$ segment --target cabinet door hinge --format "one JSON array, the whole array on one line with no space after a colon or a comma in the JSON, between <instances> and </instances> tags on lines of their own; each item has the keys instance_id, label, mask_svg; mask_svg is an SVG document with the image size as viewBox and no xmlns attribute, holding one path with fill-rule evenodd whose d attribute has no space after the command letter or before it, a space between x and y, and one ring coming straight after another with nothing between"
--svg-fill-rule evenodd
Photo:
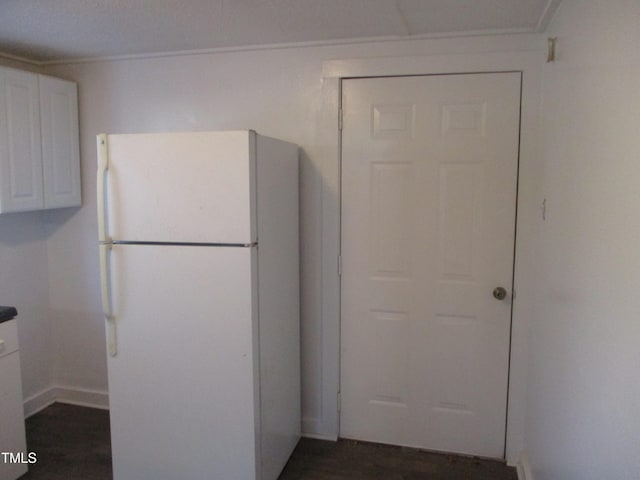
<instances>
[{"instance_id":1,"label":"cabinet door hinge","mask_svg":"<svg viewBox=\"0 0 640 480\"><path fill-rule=\"evenodd\" d=\"M338 275L341 276L342 274L342 257L340 256L338 256Z\"/></svg>"},{"instance_id":2,"label":"cabinet door hinge","mask_svg":"<svg viewBox=\"0 0 640 480\"><path fill-rule=\"evenodd\" d=\"M341 107L339 110L338 124L339 130L342 130L343 128L343 110Z\"/></svg>"},{"instance_id":3,"label":"cabinet door hinge","mask_svg":"<svg viewBox=\"0 0 640 480\"><path fill-rule=\"evenodd\" d=\"M341 411L341 394L342 393L338 392L337 397L337 403L338 411Z\"/></svg>"}]
</instances>

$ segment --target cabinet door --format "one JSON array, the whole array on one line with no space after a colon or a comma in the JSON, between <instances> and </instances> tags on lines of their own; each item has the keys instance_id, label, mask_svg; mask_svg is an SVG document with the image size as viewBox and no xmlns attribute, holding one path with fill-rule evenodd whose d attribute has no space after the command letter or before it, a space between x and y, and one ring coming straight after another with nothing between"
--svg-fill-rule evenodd
<instances>
[{"instance_id":1,"label":"cabinet door","mask_svg":"<svg viewBox=\"0 0 640 480\"><path fill-rule=\"evenodd\" d=\"M44 208L55 208L77 206L81 205L81 186L80 181L77 94L77 87L75 83L51 77L40 75L39 81L40 93L40 106L42 141L42 159L44 179Z\"/></svg>"},{"instance_id":2,"label":"cabinet door","mask_svg":"<svg viewBox=\"0 0 640 480\"><path fill-rule=\"evenodd\" d=\"M27 454L26 447L22 390L19 354L17 351L0 358L0 447L3 452L9 452L15 454L21 454L25 459ZM27 465L23 463L14 463L0 460L0 478L8 480L16 479L27 471Z\"/></svg>"},{"instance_id":3,"label":"cabinet door","mask_svg":"<svg viewBox=\"0 0 640 480\"><path fill-rule=\"evenodd\" d=\"M0 460L0 480L15 480L27 471L27 465L23 463L27 455L26 446L22 388L17 326L16 320L11 320L0 323L0 451L14 454L14 461L8 455Z\"/></svg>"},{"instance_id":4,"label":"cabinet door","mask_svg":"<svg viewBox=\"0 0 640 480\"><path fill-rule=\"evenodd\" d=\"M41 147L38 90L38 78L36 74L0 67L0 213L42 209L43 205Z\"/></svg>"}]
</instances>

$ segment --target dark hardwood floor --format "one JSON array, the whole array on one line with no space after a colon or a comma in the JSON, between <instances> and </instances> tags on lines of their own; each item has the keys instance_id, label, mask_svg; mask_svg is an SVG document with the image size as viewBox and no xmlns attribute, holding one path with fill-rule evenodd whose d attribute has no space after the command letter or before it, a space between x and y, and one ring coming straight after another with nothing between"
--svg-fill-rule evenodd
<instances>
[{"instance_id":1,"label":"dark hardwood floor","mask_svg":"<svg viewBox=\"0 0 640 480\"><path fill-rule=\"evenodd\" d=\"M26 424L27 448L29 452L36 452L37 462L29 466L29 472L20 478L26 480L112 480L108 411L56 403L27 419Z\"/></svg>"},{"instance_id":2,"label":"dark hardwood floor","mask_svg":"<svg viewBox=\"0 0 640 480\"><path fill-rule=\"evenodd\" d=\"M344 440L329 442L304 438L299 444L279 480L517 480L515 469L507 467L501 462L425 452L419 450ZM56 403L28 419L26 423L28 451L37 453L37 463L30 466L30 471L20 480L112 480L109 435L109 419L107 411ZM216 480L237 480L233 479L211 479Z\"/></svg>"},{"instance_id":3,"label":"dark hardwood floor","mask_svg":"<svg viewBox=\"0 0 640 480\"><path fill-rule=\"evenodd\" d=\"M516 469L508 467L503 462L427 452L416 449L344 440L333 442L314 440L303 438L294 452L279 480L295 480L299 479L310 480L517 480Z\"/></svg>"}]
</instances>

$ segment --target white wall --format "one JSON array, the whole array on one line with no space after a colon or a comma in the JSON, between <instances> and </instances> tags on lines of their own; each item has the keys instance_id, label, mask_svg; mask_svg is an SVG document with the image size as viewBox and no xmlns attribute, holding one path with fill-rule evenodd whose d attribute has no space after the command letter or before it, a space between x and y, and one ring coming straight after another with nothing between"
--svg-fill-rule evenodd
<instances>
[{"instance_id":1,"label":"white wall","mask_svg":"<svg viewBox=\"0 0 640 480\"><path fill-rule=\"evenodd\" d=\"M54 354L49 308L46 233L40 212L14 214L4 214L0 216L0 304L5 305L14 305L18 311L17 321L19 338L24 397L28 398L50 387Z\"/></svg>"},{"instance_id":2,"label":"white wall","mask_svg":"<svg viewBox=\"0 0 640 480\"><path fill-rule=\"evenodd\" d=\"M19 337L24 397L29 398L50 387L52 379L52 366L54 360L51 319L49 313L47 237L41 213L37 212L0 215L0 305L15 305L19 312L17 321ZM38 72L36 67L13 60L0 59L0 65Z\"/></svg>"},{"instance_id":3,"label":"white wall","mask_svg":"<svg viewBox=\"0 0 640 480\"><path fill-rule=\"evenodd\" d=\"M107 389L103 327L99 301L95 203L95 134L101 133L247 128L296 143L301 146L301 226L303 373L303 416L310 422L322 415L322 385L321 262L321 173L323 162L336 160L324 158L317 137L322 88L323 61L349 58L460 54L528 50L540 39L534 35L429 40L318 47L307 47L147 58L62 65L47 68L47 73L79 82L83 200L83 207L77 215L52 212L47 217L50 223L48 248L50 291L57 345L55 382L66 386L102 391Z\"/></svg>"},{"instance_id":4,"label":"white wall","mask_svg":"<svg viewBox=\"0 0 640 480\"><path fill-rule=\"evenodd\" d=\"M531 324L531 359L528 386L526 436L528 458L535 480L568 480L637 479L640 475L640 384L638 380L640 361L640 76L640 3L636 0L610 0L606 2L563 0L551 23L548 35L558 37L558 61L546 66L543 73L544 187L547 203L547 220L541 224L537 313Z\"/></svg>"}]
</instances>

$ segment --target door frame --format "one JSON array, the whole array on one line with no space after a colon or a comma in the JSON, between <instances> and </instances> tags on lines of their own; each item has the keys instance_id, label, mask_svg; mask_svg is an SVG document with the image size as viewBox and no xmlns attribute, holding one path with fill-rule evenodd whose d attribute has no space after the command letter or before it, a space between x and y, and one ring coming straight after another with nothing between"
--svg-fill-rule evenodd
<instances>
[{"instance_id":1,"label":"door frame","mask_svg":"<svg viewBox=\"0 0 640 480\"><path fill-rule=\"evenodd\" d=\"M341 289L339 272L341 227L341 133L339 127L342 80L347 78L472 73L522 72L520 151L517 200L518 213L515 243L514 274L514 291L519 293L513 302L507 412L506 459L509 464L517 464L523 452L525 413L527 342L527 325L534 305L528 278L535 267L533 229L540 220L538 205L540 198L537 179L539 175L536 164L537 148L538 110L541 76L545 53L542 47L531 51L401 57L379 57L359 59L324 61L317 135L317 144L322 161L321 170L321 290L320 305L321 327L320 350L321 354L320 417L303 419L303 431L310 436L328 439L337 439L339 432L340 344Z\"/></svg>"}]
</instances>

